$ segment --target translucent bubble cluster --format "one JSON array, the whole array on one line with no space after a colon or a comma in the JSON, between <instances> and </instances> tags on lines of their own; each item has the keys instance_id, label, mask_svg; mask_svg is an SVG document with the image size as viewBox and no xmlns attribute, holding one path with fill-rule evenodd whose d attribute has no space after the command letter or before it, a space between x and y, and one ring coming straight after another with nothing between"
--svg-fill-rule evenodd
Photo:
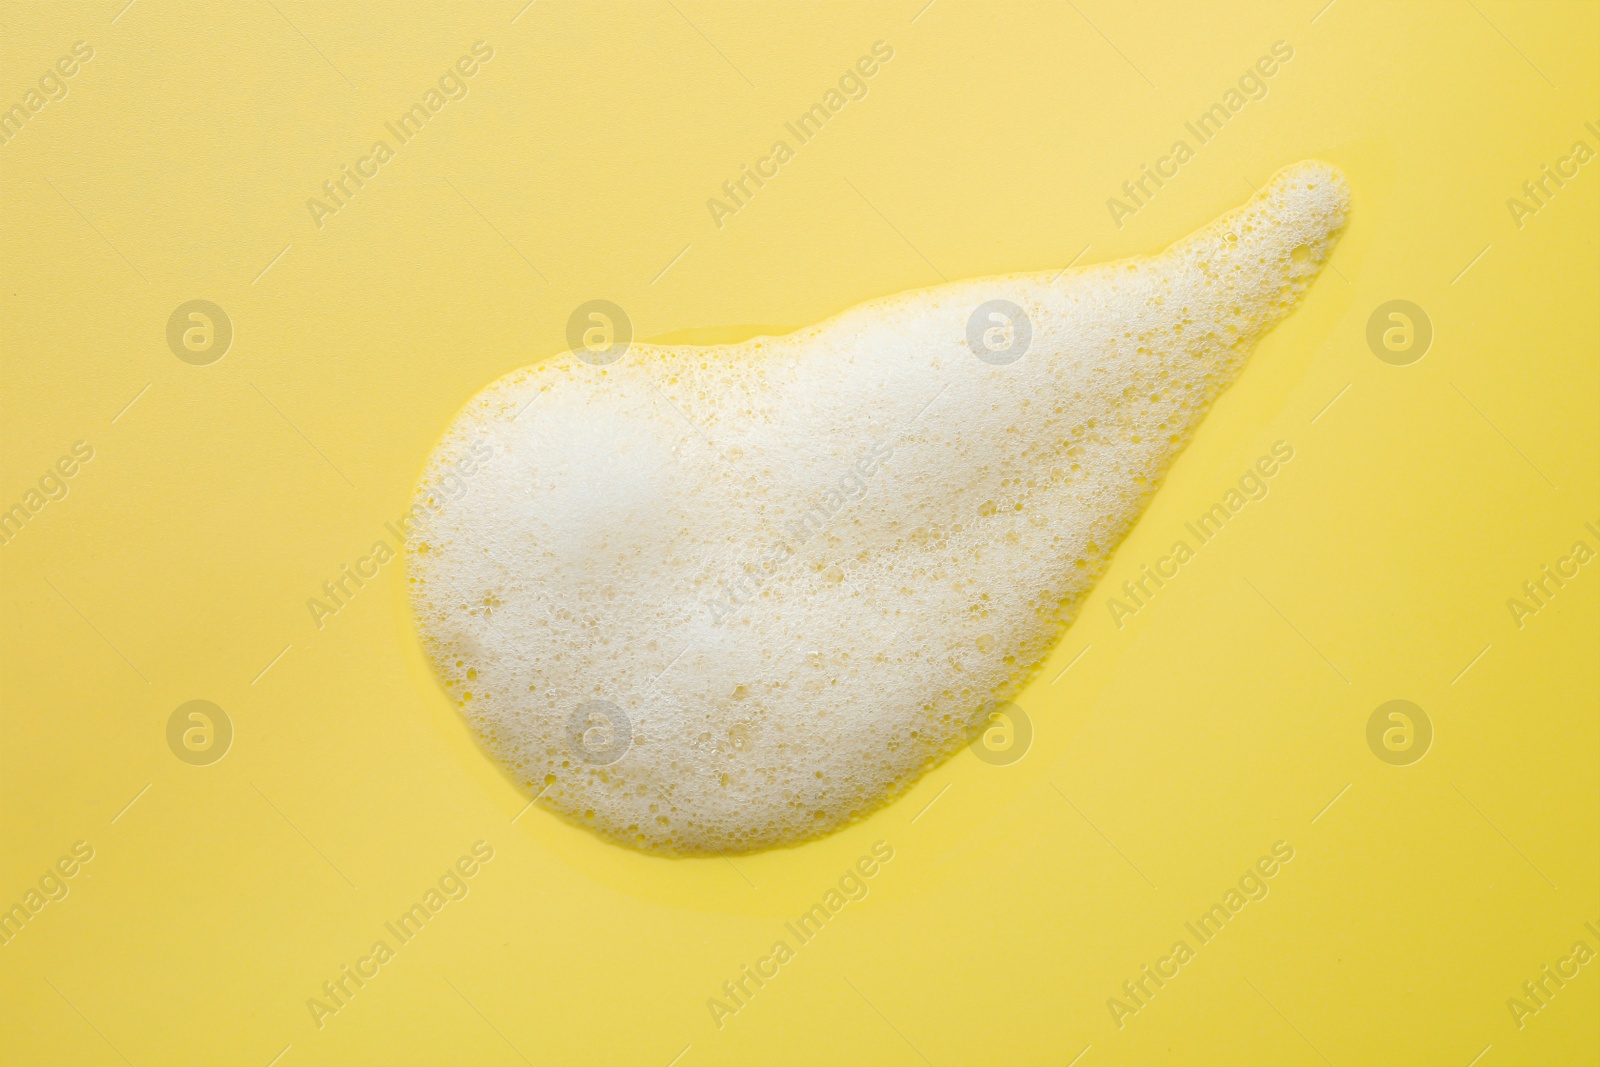
<instances>
[{"instance_id":1,"label":"translucent bubble cluster","mask_svg":"<svg viewBox=\"0 0 1600 1067\"><path fill-rule=\"evenodd\" d=\"M1212 402L1238 376L1253 345L1290 310L1319 272L1347 219L1348 187L1334 167L1306 161L1279 172L1257 197L1157 255L1069 271L970 280L873 301L794 334L717 347L633 347L600 366L566 354L507 375L475 396L453 420L423 474L434 519L408 546L408 577L417 624L439 677L488 752L540 804L612 840L656 852L691 854L750 850L809 839L869 814L968 743L995 702L1013 697L1053 646ZM468 456L478 457L463 492L441 502L435 487Z\"/></svg>"}]
</instances>

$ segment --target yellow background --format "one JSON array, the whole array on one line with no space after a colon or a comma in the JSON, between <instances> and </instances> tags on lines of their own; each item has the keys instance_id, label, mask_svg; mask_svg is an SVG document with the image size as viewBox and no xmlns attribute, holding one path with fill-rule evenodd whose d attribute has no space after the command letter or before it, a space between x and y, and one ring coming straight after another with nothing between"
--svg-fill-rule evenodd
<instances>
[{"instance_id":1,"label":"yellow background","mask_svg":"<svg viewBox=\"0 0 1600 1067\"><path fill-rule=\"evenodd\" d=\"M0 506L10 507L79 439L96 455L1 552L0 904L11 905L79 839L97 856L0 954L0 1058L9 1063L1057 1063L1594 1063L1600 1060L1600 961L1518 1029L1505 1003L1600 921L1599 562L1518 630L1505 602L1600 520L1597 359L1599 161L1517 228L1505 202L1600 120L1600 7L1593 3L977 4L495 4L110 3L10 5L0 15L0 100L9 107L78 39L97 53L0 154L3 341ZM992 768L965 752L866 823L805 847L725 860L666 861L611 847L526 804L478 751L419 656L395 564L319 631L304 603L406 508L425 454L459 404L496 376L559 350L574 307L599 296L626 307L638 336L722 340L814 322L866 298L939 281L1150 253L1241 201L1277 167L1310 156L1344 167L1354 189L1354 220L1328 271L1216 408L1036 683L1019 698L1037 733L1021 762ZM1152 604L1118 630L1103 602L1278 439L1295 460ZM463 902L453 903L319 1031L305 1004L478 839L496 849ZM855 902L719 1031L705 1004L879 839L896 854ZM1280 838L1296 850L1270 887L1120 1030L1105 1004ZM1295 57L1148 205L1117 229L1104 203L1281 38ZM304 204L479 39L494 60L320 231ZM721 230L704 204L880 39L896 53L854 100ZM1395 697L1416 701L1435 724L1432 751L1411 767L1382 764L1364 741L1371 710ZM237 733L221 763L189 767L166 748L168 715L196 697L224 707ZM195 297L222 305L236 333L225 359L196 368L167 350L167 316ZM1424 307L1436 337L1420 363L1390 367L1366 348L1367 316L1391 298Z\"/></svg>"}]
</instances>

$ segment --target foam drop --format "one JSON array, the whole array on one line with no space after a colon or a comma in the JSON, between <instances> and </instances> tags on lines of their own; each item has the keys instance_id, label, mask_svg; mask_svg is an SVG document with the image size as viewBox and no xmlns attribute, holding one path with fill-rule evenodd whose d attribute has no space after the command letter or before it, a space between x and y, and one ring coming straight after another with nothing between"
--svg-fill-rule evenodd
<instances>
[{"instance_id":1,"label":"foam drop","mask_svg":"<svg viewBox=\"0 0 1600 1067\"><path fill-rule=\"evenodd\" d=\"M1213 400L1238 376L1254 343L1290 310L1321 269L1347 217L1348 188L1336 168L1308 161L1281 170L1257 197L1157 255L1069 271L976 279L876 300L793 334L713 347L634 345L617 363L595 367L567 353L497 380L464 406L432 455L422 484L433 485L467 456L490 456L407 550L414 613L435 669L485 747L526 791L563 816L621 843L664 853L736 852L804 840L868 815L969 742L992 702L1014 696L1054 645Z\"/></svg>"}]
</instances>

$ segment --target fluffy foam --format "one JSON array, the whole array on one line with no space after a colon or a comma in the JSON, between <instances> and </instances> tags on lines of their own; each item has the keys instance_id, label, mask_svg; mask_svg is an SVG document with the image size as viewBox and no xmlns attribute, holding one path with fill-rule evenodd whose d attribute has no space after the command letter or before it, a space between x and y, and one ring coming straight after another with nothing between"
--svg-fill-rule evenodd
<instances>
[{"instance_id":1,"label":"fluffy foam","mask_svg":"<svg viewBox=\"0 0 1600 1067\"><path fill-rule=\"evenodd\" d=\"M1212 402L1238 375L1254 343L1290 310L1320 270L1347 217L1348 186L1330 165L1306 161L1280 171L1257 197L1157 255L1069 271L970 280L874 301L794 334L717 347L632 347L617 363L596 367L567 353L500 378L463 407L432 456L422 484L431 485L468 455L489 456L407 552L414 611L437 673L487 750L541 804L620 843L665 853L735 852L804 840L864 817L970 741L993 701L1014 696L1055 643ZM1001 365L978 359L966 339L973 309L999 298L1024 309L1032 335L1023 358Z\"/></svg>"}]
</instances>

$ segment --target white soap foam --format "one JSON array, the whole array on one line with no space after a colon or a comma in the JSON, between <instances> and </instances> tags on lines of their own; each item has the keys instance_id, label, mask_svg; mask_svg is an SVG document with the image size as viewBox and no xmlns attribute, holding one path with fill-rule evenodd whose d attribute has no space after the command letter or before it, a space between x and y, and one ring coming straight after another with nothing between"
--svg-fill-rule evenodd
<instances>
[{"instance_id":1,"label":"white soap foam","mask_svg":"<svg viewBox=\"0 0 1600 1067\"><path fill-rule=\"evenodd\" d=\"M414 610L435 670L485 747L529 794L572 821L628 845L665 853L733 852L802 841L868 815L969 742L993 701L1013 696L1050 651L1214 398L1236 378L1255 342L1289 311L1318 273L1347 218L1348 187L1335 167L1306 161L1281 170L1256 198L1157 255L1070 271L971 280L873 301L794 334L717 347L635 347L606 367L565 354L500 378L463 407L432 456L422 484L431 486L466 453L490 444L494 458L474 473L471 491L446 504L407 554ZM979 359L967 339L973 310L997 298L1023 308L1032 334L1023 357L1002 365ZM1021 335L990 319L996 348Z\"/></svg>"}]
</instances>

